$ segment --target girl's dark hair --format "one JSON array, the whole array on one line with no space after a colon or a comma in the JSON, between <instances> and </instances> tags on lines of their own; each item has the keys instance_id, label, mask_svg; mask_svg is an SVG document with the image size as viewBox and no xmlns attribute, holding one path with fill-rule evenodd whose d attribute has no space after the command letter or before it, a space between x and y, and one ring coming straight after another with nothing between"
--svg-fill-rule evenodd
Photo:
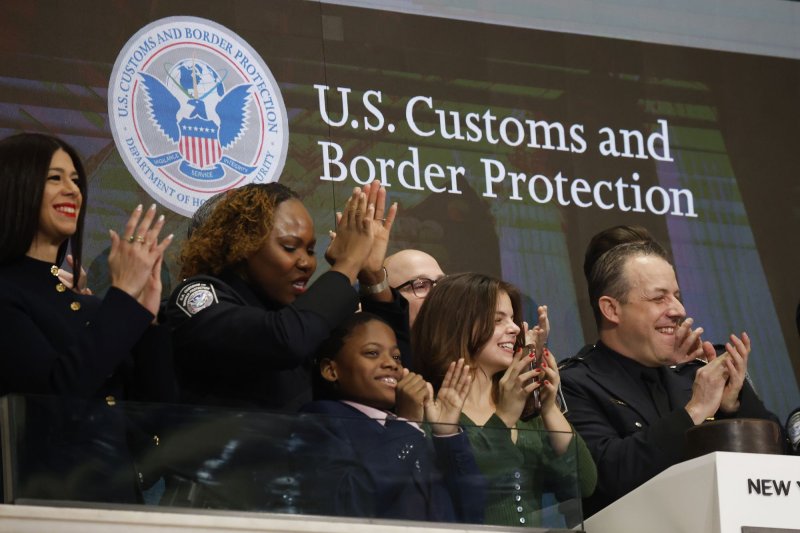
<instances>
[{"instance_id":1,"label":"girl's dark hair","mask_svg":"<svg viewBox=\"0 0 800 533\"><path fill-rule=\"evenodd\" d=\"M317 351L314 361L313 381L313 395L315 400L326 399L334 399L338 397L335 386L322 377L320 371L320 365L324 359L335 360L348 338L357 327L372 321L378 321L392 328L383 318L368 312L358 312L349 317L333 330Z\"/></svg>"},{"instance_id":2,"label":"girl's dark hair","mask_svg":"<svg viewBox=\"0 0 800 533\"><path fill-rule=\"evenodd\" d=\"M461 358L472 368L476 368L474 358L478 352L491 338L494 332L498 295L504 292L509 295L514 315L514 321L521 329L516 344L522 344L524 340L522 330L523 312L520 293L514 285L492 277L477 273L465 273L444 277L430 292L422 306L412 328L412 351L415 369L438 390L450 364Z\"/></svg>"},{"instance_id":3,"label":"girl's dark hair","mask_svg":"<svg viewBox=\"0 0 800 533\"><path fill-rule=\"evenodd\" d=\"M79 177L78 186L82 196L82 200L75 233L59 247L56 262L60 266L69 247L74 259L74 286L78 285L80 275L82 254L82 237L88 198L87 176L79 156L75 149L59 138L41 133L21 133L0 140L0 265L25 257L38 231L42 200L48 171L54 153L60 149L65 151L70 157Z\"/></svg>"}]
</instances>

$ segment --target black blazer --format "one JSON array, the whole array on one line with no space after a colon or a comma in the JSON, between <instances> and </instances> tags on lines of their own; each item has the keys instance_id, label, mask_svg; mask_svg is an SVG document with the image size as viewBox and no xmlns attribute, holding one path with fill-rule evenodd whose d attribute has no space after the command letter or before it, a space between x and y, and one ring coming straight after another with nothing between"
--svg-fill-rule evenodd
<instances>
[{"instance_id":1,"label":"black blazer","mask_svg":"<svg viewBox=\"0 0 800 533\"><path fill-rule=\"evenodd\" d=\"M151 401L174 399L174 378L172 370L168 329L161 326L150 326L153 316L133 298L122 291L111 287L103 299L77 294L63 287L52 271L54 264L25 257L0 267L0 328L4 341L0 353L0 394L15 393L63 395L86 398L104 398L111 396L118 400L129 399Z\"/></svg>"},{"instance_id":2,"label":"black blazer","mask_svg":"<svg viewBox=\"0 0 800 533\"><path fill-rule=\"evenodd\" d=\"M422 432L405 421L387 420L385 427L349 405L338 401L317 401L303 407L302 412L326 415L330 418L316 417L319 422L315 431L304 436L306 461L305 468L314 472L306 492L319 494L314 500L318 505L314 512L336 515L450 522L482 523L485 503L485 481L476 464L466 433L440 438L426 438Z\"/></svg>"},{"instance_id":3,"label":"black blazer","mask_svg":"<svg viewBox=\"0 0 800 533\"><path fill-rule=\"evenodd\" d=\"M24 403L22 427L27 443L19 452L16 466L19 483L15 497L114 502L138 502L131 452L141 457L149 448L158 425L150 416L131 416L131 407L116 406L120 400L175 401L175 388L168 329L149 325L154 317L133 298L112 286L103 299L76 294L59 283L56 265L25 257L0 267L0 331L4 340L0 353L0 394L17 393L49 396L29 396Z\"/></svg>"},{"instance_id":4,"label":"black blazer","mask_svg":"<svg viewBox=\"0 0 800 533\"><path fill-rule=\"evenodd\" d=\"M673 410L666 416L660 418L646 390L622 366L619 355L600 343L582 357L573 359L560 370L562 385L568 409L567 418L586 442L598 469L598 485L593 495L584 500L584 516L590 516L667 468L683 460L685 455L684 432L694 425L684 407L691 396L691 382L683 379L667 369L662 369L662 378Z\"/></svg>"},{"instance_id":5,"label":"black blazer","mask_svg":"<svg viewBox=\"0 0 800 533\"><path fill-rule=\"evenodd\" d=\"M590 516L671 466L685 460L685 431L695 425L684 408L690 399L694 373L682 375L667 367L659 368L672 409L668 415L660 417L652 400L640 383L622 366L621 355L599 343L584 353L568 360L561 365L562 386L568 408L567 418L586 442L598 468L598 485L592 497L584 499L584 516ZM750 387L746 385L740 396L740 409L733 417L774 419L773 415L766 409Z\"/></svg>"}]
</instances>

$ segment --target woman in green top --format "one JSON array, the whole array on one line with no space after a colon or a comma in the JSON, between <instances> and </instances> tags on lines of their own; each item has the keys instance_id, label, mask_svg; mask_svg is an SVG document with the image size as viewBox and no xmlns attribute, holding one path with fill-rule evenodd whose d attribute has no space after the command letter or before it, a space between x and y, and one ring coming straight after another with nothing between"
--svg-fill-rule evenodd
<instances>
[{"instance_id":1,"label":"woman in green top","mask_svg":"<svg viewBox=\"0 0 800 533\"><path fill-rule=\"evenodd\" d=\"M412 339L416 370L435 386L441 383L450 364L462 358L474 371L473 383L463 408L461 420L469 436L478 464L489 483L486 524L515 526L536 526L541 524L542 492L553 492L560 501L569 503L562 508L569 526L580 521L579 501L593 492L597 478L596 468L585 444L568 423L555 401L560 380L555 359L545 346L549 327L546 307L539 307L539 322L530 332L522 319L520 292L511 284L481 274L467 273L443 278L426 299L413 326ZM534 390L538 390L541 403L539 415L526 421L520 420ZM532 344L543 354L541 366L531 369L531 356L520 346Z\"/></svg>"}]
</instances>

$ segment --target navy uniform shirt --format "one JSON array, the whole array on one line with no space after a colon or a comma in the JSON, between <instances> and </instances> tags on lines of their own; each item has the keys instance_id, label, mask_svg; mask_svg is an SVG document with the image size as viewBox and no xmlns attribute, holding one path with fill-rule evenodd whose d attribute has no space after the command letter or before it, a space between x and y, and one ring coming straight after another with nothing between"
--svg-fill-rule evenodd
<instances>
[{"instance_id":1,"label":"navy uniform shirt","mask_svg":"<svg viewBox=\"0 0 800 533\"><path fill-rule=\"evenodd\" d=\"M0 353L0 394L17 393L63 395L86 398L106 398L148 400L171 399L173 381L170 356L168 330L164 327L150 327L153 316L132 297L119 289L111 287L104 299L75 293L59 282L56 265L26 257L0 267L0 327L4 341Z\"/></svg>"},{"instance_id":2,"label":"navy uniform shirt","mask_svg":"<svg viewBox=\"0 0 800 533\"><path fill-rule=\"evenodd\" d=\"M131 455L143 453L152 444L153 420L146 416L133 421L127 408L118 407L117 400L167 401L175 398L169 331L164 327L150 325L153 316L127 293L112 287L103 299L76 294L59 282L57 265L25 257L0 267L0 328L4 342L0 351L0 394L47 395L25 397L23 409L17 410L16 438L23 444L15 458L16 485L13 497L131 503L139 501L136 485L137 480Z\"/></svg>"},{"instance_id":3,"label":"navy uniform shirt","mask_svg":"<svg viewBox=\"0 0 800 533\"><path fill-rule=\"evenodd\" d=\"M173 332L176 366L183 401L195 404L290 410L294 411L311 400L312 360L317 350L333 329L358 309L358 295L345 275L331 270L323 274L290 305L281 305L271 300L257 287L248 283L232 272L224 272L219 277L197 276L184 280L173 292L166 309L167 321ZM384 317L397 333L398 339L407 338L407 302L396 295L392 303L364 302L364 309Z\"/></svg>"}]
</instances>

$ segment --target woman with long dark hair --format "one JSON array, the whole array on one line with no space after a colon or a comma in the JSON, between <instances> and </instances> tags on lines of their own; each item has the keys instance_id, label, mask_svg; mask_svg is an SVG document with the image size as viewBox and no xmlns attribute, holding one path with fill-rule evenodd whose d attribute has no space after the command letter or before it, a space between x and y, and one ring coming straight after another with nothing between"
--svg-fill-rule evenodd
<instances>
[{"instance_id":1,"label":"woman with long dark hair","mask_svg":"<svg viewBox=\"0 0 800 533\"><path fill-rule=\"evenodd\" d=\"M152 400L171 399L174 392L167 329L155 324L161 292L160 269L163 254L173 237L158 240L164 217L156 219L155 205L144 212L141 205L134 210L121 236L110 230L111 248L109 259L111 287L103 299L72 289L80 285L83 229L87 207L87 177L77 152L61 139L43 134L23 133L0 140L0 325L5 341L0 356L0 394L19 393L105 400L110 408L118 400ZM75 427L61 427L57 424L78 415L64 407L64 420L56 420L47 428L51 449L42 449L41 460L49 463L36 470L46 476L46 481L28 486L30 496L119 501L133 501L133 472L125 458L124 432L115 431L120 418L89 409ZM69 286L59 279L59 268L69 248L74 258L74 286ZM67 462L78 461L78 456L68 457L83 446L86 463L82 472L61 470ZM81 426L86 440L63 441L55 432L59 428L78 436ZM107 461L102 457L108 443L115 440L121 447L110 452ZM60 453L53 449L58 445L66 446ZM95 443L97 454L89 453ZM27 456L36 459L32 449Z\"/></svg>"},{"instance_id":2,"label":"woman with long dark hair","mask_svg":"<svg viewBox=\"0 0 800 533\"><path fill-rule=\"evenodd\" d=\"M74 285L80 284L82 238L87 206L86 174L75 150L60 139L42 134L20 134L0 140L0 327L8 332L0 361L0 394L12 392L67 395L87 398L113 396L123 399L136 387L149 385L132 379L125 364L146 333L157 334L161 328L154 327L161 293L160 266L164 251L171 241L171 236L158 241L164 218L155 219L155 205L144 212L140 206L135 209L121 238L112 229L109 265L112 287L103 299L77 293L58 279L58 271L69 247L74 258Z\"/></svg>"}]
</instances>

